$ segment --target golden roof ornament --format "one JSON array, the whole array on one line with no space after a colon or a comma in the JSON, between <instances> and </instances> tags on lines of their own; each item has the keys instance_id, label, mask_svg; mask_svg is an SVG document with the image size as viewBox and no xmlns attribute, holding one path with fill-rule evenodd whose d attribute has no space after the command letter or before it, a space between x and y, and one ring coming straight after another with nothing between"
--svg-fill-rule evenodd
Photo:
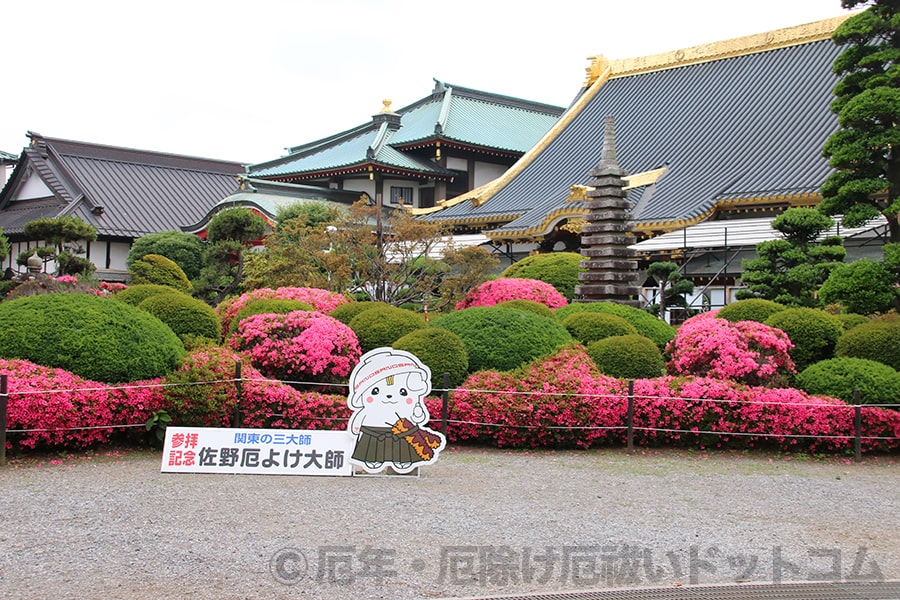
<instances>
[{"instance_id":1,"label":"golden roof ornament","mask_svg":"<svg viewBox=\"0 0 900 600\"><path fill-rule=\"evenodd\" d=\"M379 114L397 114L391 109L392 99L383 99L383 108L379 112Z\"/></svg>"}]
</instances>

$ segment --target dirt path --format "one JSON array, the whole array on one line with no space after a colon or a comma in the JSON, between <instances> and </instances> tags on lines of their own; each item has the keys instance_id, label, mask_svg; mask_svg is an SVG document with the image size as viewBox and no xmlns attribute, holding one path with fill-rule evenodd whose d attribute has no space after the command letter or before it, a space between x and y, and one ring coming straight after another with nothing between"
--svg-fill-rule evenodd
<instances>
[{"instance_id":1,"label":"dirt path","mask_svg":"<svg viewBox=\"0 0 900 600\"><path fill-rule=\"evenodd\" d=\"M357 598L430 598L555 591L719 583L900 578L900 457L868 457L860 465L839 457L816 459L803 456L646 450L633 455L619 449L577 452L513 451L452 447L419 476L332 478L177 474L159 473L159 453L130 451L15 459L0 471L0 595L5 598Z\"/></svg>"}]
</instances>

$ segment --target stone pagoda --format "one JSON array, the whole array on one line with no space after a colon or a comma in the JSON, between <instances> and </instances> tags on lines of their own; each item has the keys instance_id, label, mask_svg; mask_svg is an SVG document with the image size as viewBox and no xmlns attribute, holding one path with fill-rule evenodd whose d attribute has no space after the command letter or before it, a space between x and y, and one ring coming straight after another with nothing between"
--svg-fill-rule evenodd
<instances>
[{"instance_id":1,"label":"stone pagoda","mask_svg":"<svg viewBox=\"0 0 900 600\"><path fill-rule=\"evenodd\" d=\"M624 172L618 165L616 156L613 115L606 116L603 148L600 163L590 171L585 205L587 212L584 218L587 224L582 227L581 244L581 253L586 259L581 262L581 267L588 270L578 274L580 284L575 286L575 294L584 302L608 301L639 307L641 273L637 269L636 252L627 247L635 243L632 226L628 221L629 204L626 199Z\"/></svg>"}]
</instances>

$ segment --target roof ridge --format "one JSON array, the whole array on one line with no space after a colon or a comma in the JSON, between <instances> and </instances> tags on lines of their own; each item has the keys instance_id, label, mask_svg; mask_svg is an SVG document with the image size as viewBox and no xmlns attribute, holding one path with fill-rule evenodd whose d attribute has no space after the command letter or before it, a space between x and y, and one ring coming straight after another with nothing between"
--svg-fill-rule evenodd
<instances>
[{"instance_id":1,"label":"roof ridge","mask_svg":"<svg viewBox=\"0 0 900 600\"><path fill-rule=\"evenodd\" d=\"M610 60L601 55L589 57L591 64L586 68L587 76L583 86L588 87L596 81L606 65L613 71L609 79L674 68L733 57L746 55L828 39L842 22L860 11L856 11L830 18L809 23L709 43L676 50L633 58Z\"/></svg>"},{"instance_id":2,"label":"roof ridge","mask_svg":"<svg viewBox=\"0 0 900 600\"><path fill-rule=\"evenodd\" d=\"M148 156L163 158L170 160L181 160L212 164L236 166L242 168L245 163L228 160L201 157L150 150L145 150L120 146L49 137L29 132L29 137L33 140L39 140L49 146L54 147L56 152L62 156L75 156L127 163L134 162L119 158L113 158L95 154L80 154L76 153L76 148L92 149L100 151L104 150L116 153ZM158 164L145 161L141 164ZM209 170L207 169L194 169L198 170Z\"/></svg>"}]
</instances>

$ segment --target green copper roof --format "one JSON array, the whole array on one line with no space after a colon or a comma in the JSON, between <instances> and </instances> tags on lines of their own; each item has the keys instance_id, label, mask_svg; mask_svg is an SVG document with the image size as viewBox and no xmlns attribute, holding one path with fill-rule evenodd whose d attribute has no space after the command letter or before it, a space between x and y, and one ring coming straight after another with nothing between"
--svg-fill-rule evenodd
<instances>
[{"instance_id":1,"label":"green copper roof","mask_svg":"<svg viewBox=\"0 0 900 600\"><path fill-rule=\"evenodd\" d=\"M446 85L438 82L435 93L428 99L402 110L403 126L391 142L396 146L437 139L485 149L494 149L518 153L525 153L549 130L563 112L562 108Z\"/></svg>"},{"instance_id":2,"label":"green copper roof","mask_svg":"<svg viewBox=\"0 0 900 600\"><path fill-rule=\"evenodd\" d=\"M332 172L366 171L370 165L380 171L419 174L428 177L453 177L453 172L406 150L411 147L427 145L440 141L490 153L522 154L533 146L549 129L563 112L562 108L449 85L437 81L432 94L394 113L379 113L371 122L332 136L290 148L288 156L248 167L250 177L269 178L322 175Z\"/></svg>"}]
</instances>

